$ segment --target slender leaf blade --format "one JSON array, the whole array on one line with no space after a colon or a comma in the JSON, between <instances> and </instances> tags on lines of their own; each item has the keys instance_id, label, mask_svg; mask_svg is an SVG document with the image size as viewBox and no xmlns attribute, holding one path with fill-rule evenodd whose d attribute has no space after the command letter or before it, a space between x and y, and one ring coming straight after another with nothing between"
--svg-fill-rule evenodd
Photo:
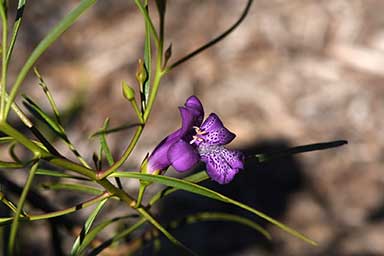
<instances>
[{"instance_id":1,"label":"slender leaf blade","mask_svg":"<svg viewBox=\"0 0 384 256\"><path fill-rule=\"evenodd\" d=\"M139 215L130 214L128 215L126 215L118 217L112 219L108 219L100 223L91 230L90 231L86 233L82 242L78 248L77 251L78 255L81 255L90 243L95 239L97 235L109 225L121 220L134 217L136 217Z\"/></svg>"},{"instance_id":2,"label":"slender leaf blade","mask_svg":"<svg viewBox=\"0 0 384 256\"><path fill-rule=\"evenodd\" d=\"M159 200L164 197L180 189L173 187L168 187L155 194L150 200L148 205L151 207L152 206ZM209 178L209 177L205 171L202 171L191 175L184 178L184 180L188 181L192 183L198 183L203 181ZM113 176L114 174L110 175Z\"/></svg>"},{"instance_id":3,"label":"slender leaf blade","mask_svg":"<svg viewBox=\"0 0 384 256\"><path fill-rule=\"evenodd\" d=\"M102 134L108 134L118 132L129 129L142 125L138 123L132 124L127 123L127 124L122 125L117 127L104 130L104 129L98 131L94 133L89 137L92 138L93 138Z\"/></svg>"},{"instance_id":4,"label":"slender leaf blade","mask_svg":"<svg viewBox=\"0 0 384 256\"><path fill-rule=\"evenodd\" d=\"M120 232L116 234L111 238L107 240L97 247L92 250L92 251L88 253L88 256L94 256L99 255L100 252L115 242L127 236L136 230L147 221L146 220L145 218L141 218L140 220L127 229Z\"/></svg>"},{"instance_id":5,"label":"slender leaf blade","mask_svg":"<svg viewBox=\"0 0 384 256\"><path fill-rule=\"evenodd\" d=\"M37 118L47 124L50 129L62 138L66 136L63 132L61 125L42 110L33 100L26 96L24 96L25 101L23 103L27 108L30 112L32 114Z\"/></svg>"},{"instance_id":6,"label":"slender leaf blade","mask_svg":"<svg viewBox=\"0 0 384 256\"><path fill-rule=\"evenodd\" d=\"M213 199L227 203L237 206L254 214L262 218L271 223L290 234L312 245L317 245L317 243L311 239L285 225L284 224L253 208L237 201L227 197L219 193L199 185L183 180L175 178L157 175L145 174L134 172L117 172L114 176L122 177L133 178L150 182L155 182L180 189L188 191L192 193L204 196Z\"/></svg>"},{"instance_id":7,"label":"slender leaf blade","mask_svg":"<svg viewBox=\"0 0 384 256\"><path fill-rule=\"evenodd\" d=\"M36 171L36 175L41 175L55 177L60 178L64 178L80 180L90 181L90 180L81 176L79 176L63 173L56 171L44 169L39 169Z\"/></svg>"},{"instance_id":8,"label":"slender leaf blade","mask_svg":"<svg viewBox=\"0 0 384 256\"><path fill-rule=\"evenodd\" d=\"M0 168L9 169L17 169L22 168L25 166L21 163L14 162L0 161Z\"/></svg>"},{"instance_id":9,"label":"slender leaf blade","mask_svg":"<svg viewBox=\"0 0 384 256\"><path fill-rule=\"evenodd\" d=\"M68 190L72 191L83 192L94 195L98 195L102 193L102 190L99 189L94 187L82 184L66 183L53 183L49 184L42 184L42 186L44 189L53 190Z\"/></svg>"},{"instance_id":10,"label":"slender leaf blade","mask_svg":"<svg viewBox=\"0 0 384 256\"><path fill-rule=\"evenodd\" d=\"M85 235L86 236L90 229L97 216L103 208L108 200L108 198L106 198L101 201L100 201L92 212L87 219L79 235L76 239L72 247L71 251L71 255L79 255L79 251L80 247L84 240Z\"/></svg>"},{"instance_id":11,"label":"slender leaf blade","mask_svg":"<svg viewBox=\"0 0 384 256\"><path fill-rule=\"evenodd\" d=\"M9 143L14 141L16 140L12 137L8 136L3 136L5 137L0 137L0 144L7 143Z\"/></svg>"},{"instance_id":12,"label":"slender leaf blade","mask_svg":"<svg viewBox=\"0 0 384 256\"><path fill-rule=\"evenodd\" d=\"M147 78L143 85L144 107L146 108L147 103L148 103L150 87L151 76L152 62L152 56L151 50L152 52L151 45L151 36L150 25L146 19L145 24L145 29L146 35L145 33L144 52L144 64L147 74ZM148 7L147 10L148 12Z\"/></svg>"},{"instance_id":13,"label":"slender leaf blade","mask_svg":"<svg viewBox=\"0 0 384 256\"><path fill-rule=\"evenodd\" d=\"M174 222L169 226L173 227L171 228L179 226L181 222L182 223L190 224L202 221L222 221L233 222L246 226L255 230L262 234L264 237L270 240L271 236L267 230L266 230L257 223L247 218L238 215L219 212L201 212L199 213L189 215L182 219L184 220Z\"/></svg>"}]
</instances>

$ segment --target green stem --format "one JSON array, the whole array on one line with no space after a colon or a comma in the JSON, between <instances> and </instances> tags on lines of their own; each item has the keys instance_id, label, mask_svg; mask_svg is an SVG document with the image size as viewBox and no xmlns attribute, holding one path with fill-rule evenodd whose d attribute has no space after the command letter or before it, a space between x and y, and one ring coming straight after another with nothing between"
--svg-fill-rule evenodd
<instances>
[{"instance_id":1,"label":"green stem","mask_svg":"<svg viewBox=\"0 0 384 256\"><path fill-rule=\"evenodd\" d=\"M4 120L5 118L5 102L7 82L7 49L8 25L7 16L5 8L5 1L3 0L0 4L0 14L2 22L2 54L1 52L2 60L1 82L1 86L0 115L0 120Z\"/></svg>"},{"instance_id":2,"label":"green stem","mask_svg":"<svg viewBox=\"0 0 384 256\"><path fill-rule=\"evenodd\" d=\"M54 157L50 156L52 157L47 157L47 160L51 163L55 165L66 169L83 175L87 177L92 180L95 180L96 178L95 170L85 167L79 164L73 162L67 159L56 157Z\"/></svg>"},{"instance_id":3,"label":"green stem","mask_svg":"<svg viewBox=\"0 0 384 256\"><path fill-rule=\"evenodd\" d=\"M17 16L14 24L12 36L10 42L9 49L8 49L6 61L8 67L13 51L14 47L14 46L16 42L17 36L22 22L22 18L25 6L25 0L19 0L16 14Z\"/></svg>"},{"instance_id":4,"label":"green stem","mask_svg":"<svg viewBox=\"0 0 384 256\"><path fill-rule=\"evenodd\" d=\"M94 251L91 252L98 253L102 251L105 247L127 236L133 232L135 230L145 224L148 220L144 218L141 218L138 222L134 224L134 226L105 242L94 250ZM167 188L159 192L152 197L147 207L144 207L148 210L157 202L164 197L180 189L176 188L167 187ZM188 177L184 179L187 180L191 182L198 183L203 181L209 178L206 174L205 170L200 172L189 176ZM91 254L89 255L93 255L95 254Z\"/></svg>"},{"instance_id":5,"label":"green stem","mask_svg":"<svg viewBox=\"0 0 384 256\"><path fill-rule=\"evenodd\" d=\"M135 98L131 100L130 101L130 102L135 112L140 123L140 124L144 124L143 116L141 111L140 111Z\"/></svg>"},{"instance_id":6,"label":"green stem","mask_svg":"<svg viewBox=\"0 0 384 256\"><path fill-rule=\"evenodd\" d=\"M137 210L141 215L164 235L173 243L177 246L184 250L186 252L191 255L195 255L195 253L185 246L174 237L161 225L150 215L148 211L147 211L143 208L137 208Z\"/></svg>"},{"instance_id":7,"label":"green stem","mask_svg":"<svg viewBox=\"0 0 384 256\"><path fill-rule=\"evenodd\" d=\"M161 79L164 74L161 70L161 65L162 59L160 56L161 54L157 56L157 66L155 75L153 83L151 90L150 96L148 102L147 107L145 110L143 117L145 123L146 123L148 119L155 100L156 98L160 83Z\"/></svg>"},{"instance_id":8,"label":"green stem","mask_svg":"<svg viewBox=\"0 0 384 256\"><path fill-rule=\"evenodd\" d=\"M231 33L236 28L237 28L247 15L253 1L254 0L248 0L247 4L241 15L237 21L229 28L221 34L204 45L193 51L175 62L165 69L166 74L167 73L177 66L185 62L193 57L197 55L201 52L211 47L223 39Z\"/></svg>"},{"instance_id":9,"label":"green stem","mask_svg":"<svg viewBox=\"0 0 384 256\"><path fill-rule=\"evenodd\" d=\"M166 230L152 217L148 211L141 207L140 207L135 210L142 216L145 218L161 232L173 243L181 248L185 250L189 251L191 251L187 248L175 238ZM111 183L106 179L102 179L104 180L100 180L97 182L101 185L108 191L113 195L115 195L125 202L131 207L134 208L136 205L136 201L125 192L120 189L117 188Z\"/></svg>"},{"instance_id":10,"label":"green stem","mask_svg":"<svg viewBox=\"0 0 384 256\"><path fill-rule=\"evenodd\" d=\"M4 122L0 122L0 131L1 131L13 138L20 143L30 150L32 152L33 152L36 157L46 157L50 156L49 152L38 146L34 143L31 140L21 133L8 124Z\"/></svg>"},{"instance_id":11,"label":"green stem","mask_svg":"<svg viewBox=\"0 0 384 256\"><path fill-rule=\"evenodd\" d=\"M142 118L139 118L142 125L138 126L134 135L130 143L120 159L107 169L99 172L97 176L99 180L103 179L108 176L122 166L129 156L135 147L142 133L144 126L148 119L157 94L161 79L164 73L161 69L162 63L162 44L159 40L159 38L151 20L146 9L142 4L140 0L135 0L135 2L146 21L149 26L149 29L155 41L157 49L157 56L156 71L150 94L149 101Z\"/></svg>"},{"instance_id":12,"label":"green stem","mask_svg":"<svg viewBox=\"0 0 384 256\"><path fill-rule=\"evenodd\" d=\"M114 186L111 182L106 179L101 179L103 180L98 180L97 183L104 187L110 194L116 196L121 200L128 204L130 207L134 207L136 203L134 199L128 194L124 191Z\"/></svg>"},{"instance_id":13,"label":"green stem","mask_svg":"<svg viewBox=\"0 0 384 256\"><path fill-rule=\"evenodd\" d=\"M141 218L140 220L131 226L127 229L120 233L116 235L110 239L104 242L93 250L87 255L92 256L100 255L99 254L100 252L107 247L117 241L127 236L136 230L140 227L145 223L148 221L144 218Z\"/></svg>"},{"instance_id":14,"label":"green stem","mask_svg":"<svg viewBox=\"0 0 384 256\"><path fill-rule=\"evenodd\" d=\"M140 11L144 17L145 20L149 25L150 30L153 37L158 48L160 45L160 41L157 33L155 28L147 11L145 7L140 0L135 0L135 2Z\"/></svg>"},{"instance_id":15,"label":"green stem","mask_svg":"<svg viewBox=\"0 0 384 256\"><path fill-rule=\"evenodd\" d=\"M52 212L41 214L33 215L21 216L20 221L35 221L48 219L57 217L75 212L84 208L86 208L95 204L98 202L103 200L103 199L111 197L111 196L109 192L105 192L91 199L84 202L80 203L75 206L60 210ZM3 223L8 222L6 221L11 221L15 218L4 218Z\"/></svg>"},{"instance_id":16,"label":"green stem","mask_svg":"<svg viewBox=\"0 0 384 256\"><path fill-rule=\"evenodd\" d=\"M144 128L144 123L143 125L138 126L132 139L130 143L120 159L107 169L102 171L98 173L97 177L99 180L103 179L108 176L122 166L131 153L135 147L141 135ZM147 122L150 113L155 100L160 83L163 74L160 69L161 65L161 60L158 55L158 59L156 72L148 104L143 116L143 123Z\"/></svg>"},{"instance_id":17,"label":"green stem","mask_svg":"<svg viewBox=\"0 0 384 256\"><path fill-rule=\"evenodd\" d=\"M50 46L80 17L82 13L94 4L97 0L82 0L78 6L74 9L55 27L51 31L38 45L34 50L28 59L19 73L9 95L9 98L7 102L4 111L3 116L4 120L8 115L11 106L14 101L18 91L20 87L26 76L37 60L46 50Z\"/></svg>"},{"instance_id":18,"label":"green stem","mask_svg":"<svg viewBox=\"0 0 384 256\"><path fill-rule=\"evenodd\" d=\"M30 171L29 175L25 184L16 209L15 216L12 222L9 238L8 251L8 255L14 255L15 240L16 238L19 221L20 215L29 190L31 186L34 176L38 166L38 162L34 163L30 170Z\"/></svg>"},{"instance_id":19,"label":"green stem","mask_svg":"<svg viewBox=\"0 0 384 256\"><path fill-rule=\"evenodd\" d=\"M142 182L140 182L140 184L137 200L135 207L136 208L140 207L146 188L148 185L148 183Z\"/></svg>"},{"instance_id":20,"label":"green stem","mask_svg":"<svg viewBox=\"0 0 384 256\"><path fill-rule=\"evenodd\" d=\"M32 221L48 219L48 218L52 218L64 215L75 212L81 209L86 208L95 204L98 202L111 196L109 192L105 192L91 199L81 203L75 206L71 207L61 210L44 214L36 215L32 215L28 216L28 220Z\"/></svg>"},{"instance_id":21,"label":"green stem","mask_svg":"<svg viewBox=\"0 0 384 256\"><path fill-rule=\"evenodd\" d=\"M97 179L101 180L108 176L122 166L131 153L135 147L142 133L144 126L145 125L139 125L136 130L134 135L130 143L127 148L124 152L121 158L112 165L107 169L99 172L97 175Z\"/></svg>"}]
</instances>

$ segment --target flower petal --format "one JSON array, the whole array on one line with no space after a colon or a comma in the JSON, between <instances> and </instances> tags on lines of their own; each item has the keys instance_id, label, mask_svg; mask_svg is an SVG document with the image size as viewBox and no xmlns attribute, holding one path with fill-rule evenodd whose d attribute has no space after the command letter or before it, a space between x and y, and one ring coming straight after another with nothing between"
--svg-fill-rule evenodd
<instances>
[{"instance_id":1,"label":"flower petal","mask_svg":"<svg viewBox=\"0 0 384 256\"><path fill-rule=\"evenodd\" d=\"M221 184L226 184L233 180L234 176L243 168L242 156L241 152L229 150L221 146L212 146L206 145L203 149L199 148L199 152L201 156L201 160L206 163L207 172L210 177L217 182Z\"/></svg>"},{"instance_id":2,"label":"flower petal","mask_svg":"<svg viewBox=\"0 0 384 256\"><path fill-rule=\"evenodd\" d=\"M195 118L195 126L200 126L204 117L204 110L202 105L199 99L195 96L190 96L186 101L184 106L192 111L193 111Z\"/></svg>"},{"instance_id":3,"label":"flower petal","mask_svg":"<svg viewBox=\"0 0 384 256\"><path fill-rule=\"evenodd\" d=\"M235 150L231 150L224 148L223 152L223 156L225 160L232 168L243 169L244 169L244 155L242 152Z\"/></svg>"},{"instance_id":4,"label":"flower petal","mask_svg":"<svg viewBox=\"0 0 384 256\"><path fill-rule=\"evenodd\" d=\"M200 137L204 140L205 143L212 145L223 145L227 144L232 141L235 137L236 135L231 132L226 128L225 128L223 124L217 115L213 113L211 113L204 122L200 128L203 132L206 132L206 134Z\"/></svg>"},{"instance_id":5,"label":"flower petal","mask_svg":"<svg viewBox=\"0 0 384 256\"><path fill-rule=\"evenodd\" d=\"M193 131L193 127L195 124L195 116L193 112L189 109L185 107L179 107L180 115L181 113L182 122L182 126L180 130L180 138Z\"/></svg>"},{"instance_id":6,"label":"flower petal","mask_svg":"<svg viewBox=\"0 0 384 256\"><path fill-rule=\"evenodd\" d=\"M151 154L148 159L147 167L147 171L148 173L152 173L157 170L164 170L168 168L171 164L167 156L168 151L171 145L173 145L178 139L177 137L173 136L174 137L168 136L157 146ZM171 134L171 135L175 135L175 133Z\"/></svg>"},{"instance_id":7,"label":"flower petal","mask_svg":"<svg viewBox=\"0 0 384 256\"><path fill-rule=\"evenodd\" d=\"M194 165L196 165L200 158L198 154L192 146L188 143L182 140L179 140L179 141L175 143L170 147L167 155L170 163L174 167L176 171L181 172L187 171L191 169Z\"/></svg>"}]
</instances>

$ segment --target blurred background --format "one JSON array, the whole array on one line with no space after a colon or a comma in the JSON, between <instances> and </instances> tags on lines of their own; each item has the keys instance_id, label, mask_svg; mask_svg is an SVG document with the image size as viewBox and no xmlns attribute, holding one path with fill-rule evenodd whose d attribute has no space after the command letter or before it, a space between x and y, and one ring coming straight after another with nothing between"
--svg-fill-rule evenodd
<instances>
[{"instance_id":1,"label":"blurred background","mask_svg":"<svg viewBox=\"0 0 384 256\"><path fill-rule=\"evenodd\" d=\"M206 113L215 112L237 137L230 146L252 154L278 150L298 145L340 139L348 139L349 145L336 149L310 153L260 165L250 162L229 186L218 186L209 181L204 184L275 217L317 241L319 246L313 247L268 224L264 224L274 237L269 243L252 230L229 223L203 223L175 231L175 235L201 255L342 255L365 256L384 255L384 180L383 169L384 125L384 31L383 0L255 0L247 18L233 33L217 45L177 68L164 78L148 125L132 158L126 165L127 170L136 168L147 152L151 151L161 139L181 125L177 108L193 93L203 101ZM101 127L105 118L110 117L112 127L135 121L131 108L121 93L121 81L125 80L134 86L137 59L143 57L144 21L131 0L98 1L39 61L37 67L49 86L61 110L68 115L66 126L70 137L81 153L91 162L93 152L97 150L97 140L88 140L89 136ZM247 1L216 0L206 1L168 1L165 32L166 46L172 43L172 62L213 38L235 22ZM27 56L43 37L78 1L54 1L43 0L28 2L11 69L14 74L24 62ZM182 213L210 210L247 214L232 207L181 192L169 197L156 211L164 222ZM30 252L50 255L58 252L49 244L50 229L42 222L30 227L41 237L24 237L26 247L31 248ZM38 86L36 77L31 74L22 87L23 92L38 100L47 110L49 106ZM108 137L116 159L130 140L131 132L127 131ZM78 197L42 191L54 199L56 206L69 205ZM22 185L27 174L21 171L16 174L1 173L4 185L6 179ZM178 255L165 240L162 255ZM126 209L115 204L107 214L115 214ZM82 215L71 215L69 222L81 223ZM125 255L123 250L115 249L104 255ZM69 154L63 143L57 143L58 151ZM137 183L125 182L125 186L134 191ZM63 251L72 242L62 239ZM151 3L152 13L156 17L155 6ZM149 253L144 250L137 255L145 255ZM105 233L105 239L113 233ZM177 175L172 170L168 175Z\"/></svg>"}]
</instances>

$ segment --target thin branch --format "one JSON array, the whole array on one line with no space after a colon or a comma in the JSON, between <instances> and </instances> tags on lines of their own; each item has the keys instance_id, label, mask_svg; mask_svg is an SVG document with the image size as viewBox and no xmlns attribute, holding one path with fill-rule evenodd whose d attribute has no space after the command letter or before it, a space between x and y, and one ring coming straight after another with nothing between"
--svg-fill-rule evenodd
<instances>
[{"instance_id":1,"label":"thin branch","mask_svg":"<svg viewBox=\"0 0 384 256\"><path fill-rule=\"evenodd\" d=\"M247 4L241 15L237 21L229 28L220 35L210 41L206 44L193 51L175 62L168 67L165 71L168 72L177 66L192 58L201 52L211 47L223 39L230 34L233 30L237 28L247 15L252 4L253 0L248 0Z\"/></svg>"}]
</instances>

